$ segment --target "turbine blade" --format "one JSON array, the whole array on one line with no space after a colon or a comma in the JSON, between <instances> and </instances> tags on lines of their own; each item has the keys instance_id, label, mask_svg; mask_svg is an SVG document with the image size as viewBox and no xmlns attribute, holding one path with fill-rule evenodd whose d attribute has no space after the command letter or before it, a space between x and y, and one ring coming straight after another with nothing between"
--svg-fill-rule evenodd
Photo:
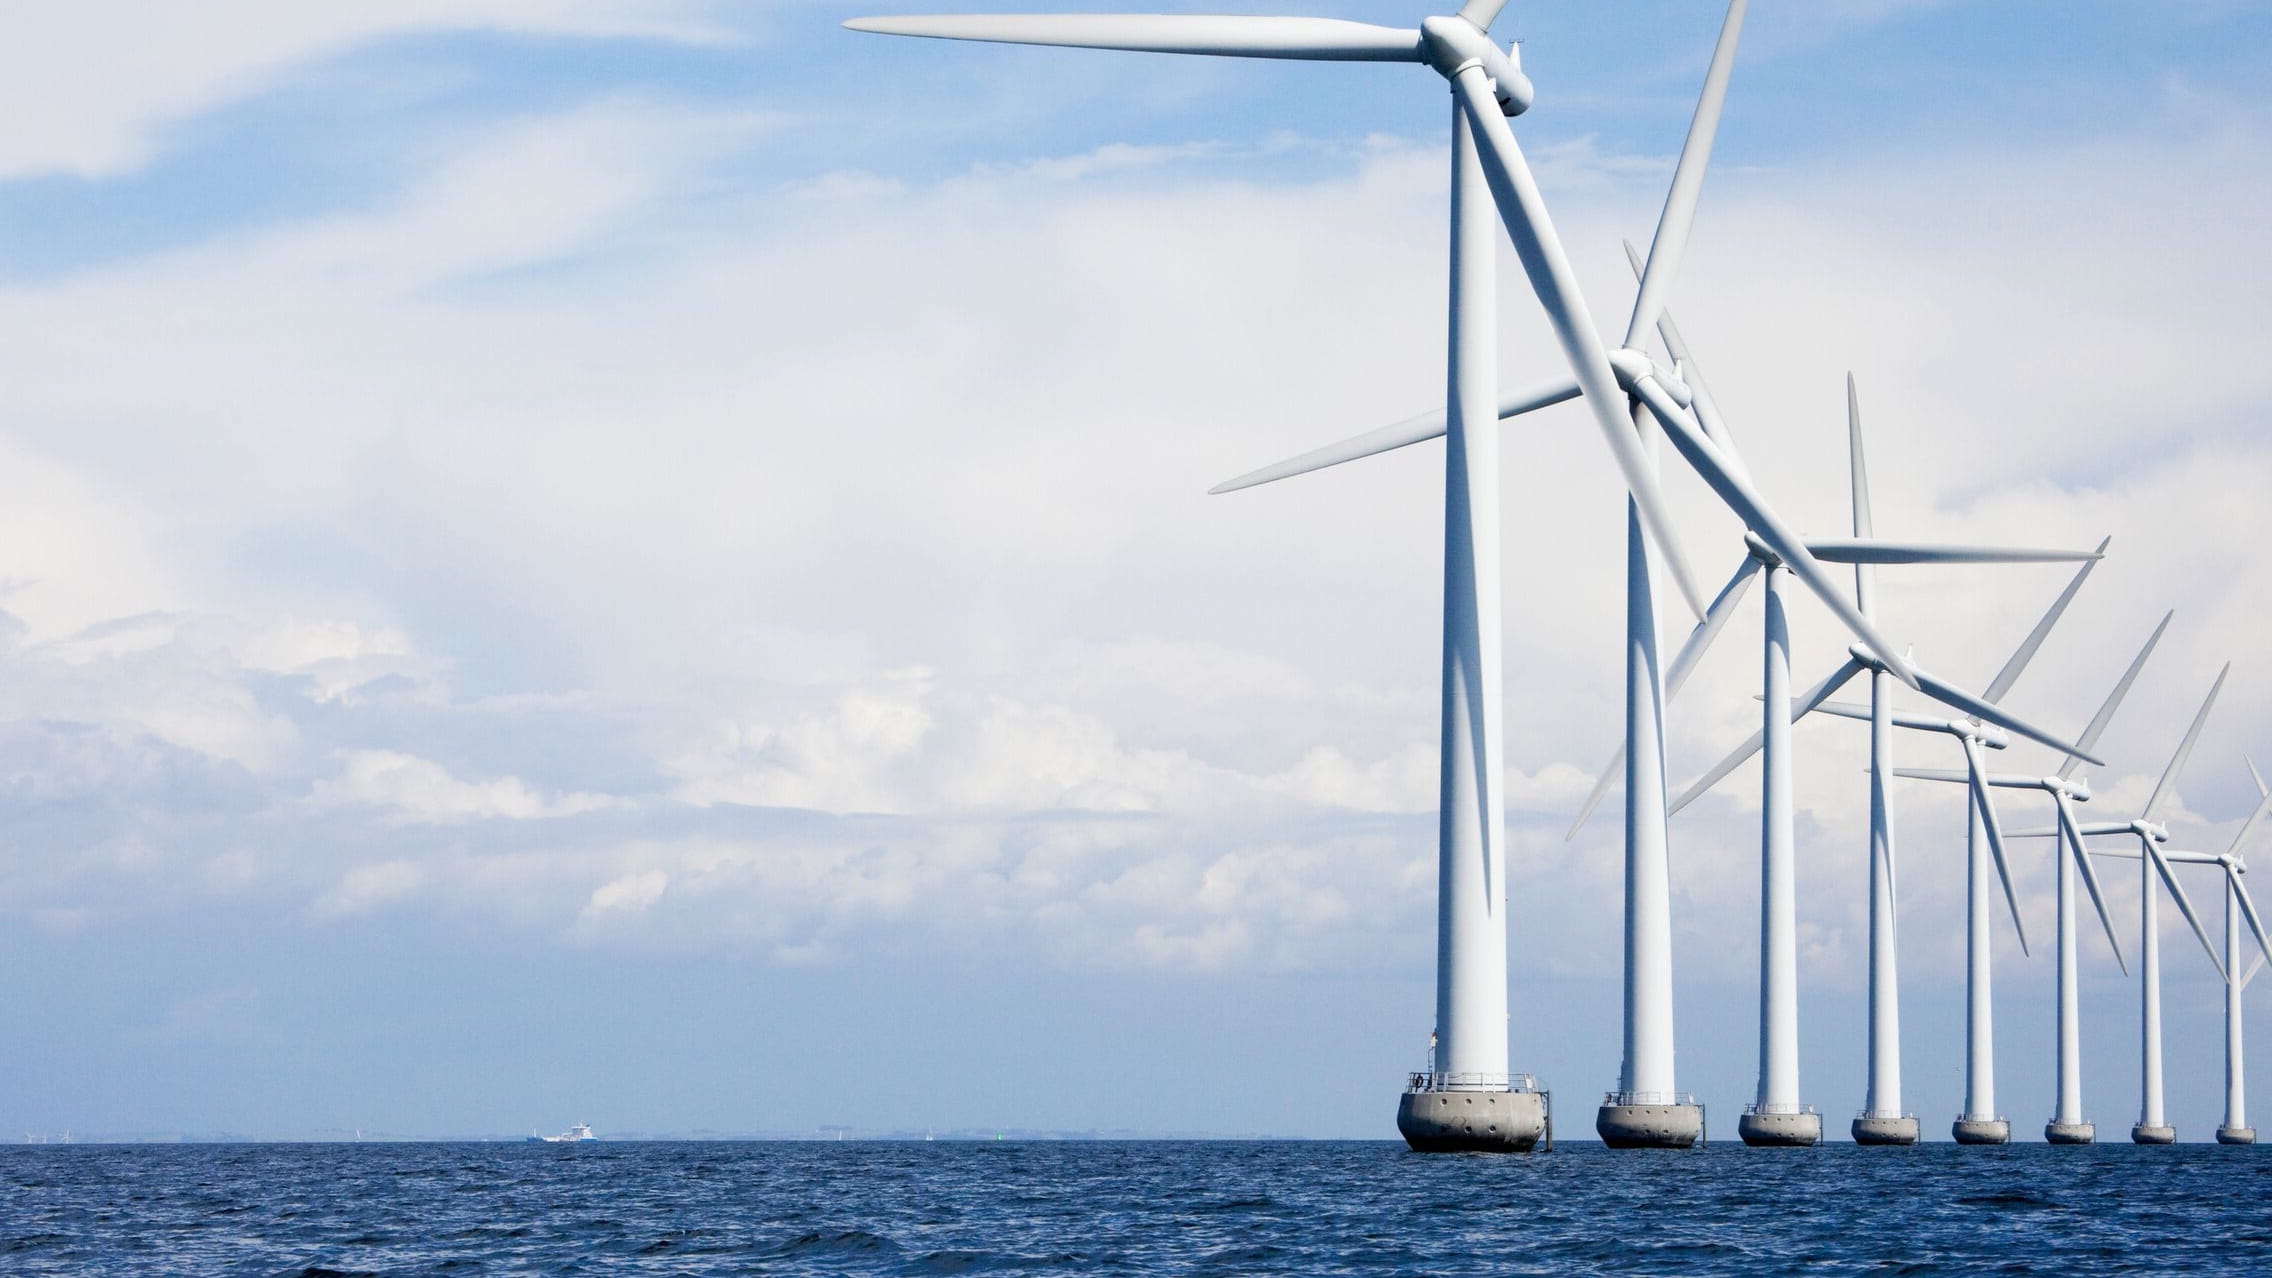
<instances>
[{"instance_id":1,"label":"turbine blade","mask_svg":"<svg viewBox=\"0 0 2272 1278\"><path fill-rule=\"evenodd\" d=\"M1807 539L1808 550L1823 562L1853 564L1911 564L2076 562L2096 559L2096 552L2059 549L1991 547L1987 546L1904 542L1873 539Z\"/></svg>"},{"instance_id":2,"label":"turbine blade","mask_svg":"<svg viewBox=\"0 0 2272 1278\"><path fill-rule=\"evenodd\" d=\"M2090 756L2087 745L2071 744L2029 723L2008 711L1960 689L1923 670L1917 670L1919 686L1928 696L1978 719L2067 754L2095 764L2103 764L2103 760Z\"/></svg>"},{"instance_id":3,"label":"turbine blade","mask_svg":"<svg viewBox=\"0 0 2272 1278\"><path fill-rule=\"evenodd\" d=\"M1423 62L1422 33L1342 20L1300 17L1118 14L980 14L974 15L870 17L852 19L842 24L851 30L873 33L971 41L1147 52L1326 61Z\"/></svg>"},{"instance_id":4,"label":"turbine blade","mask_svg":"<svg viewBox=\"0 0 2272 1278\"><path fill-rule=\"evenodd\" d=\"M1487 31L1503 9L1508 0L1468 0L1458 14L1479 29Z\"/></svg>"},{"instance_id":5,"label":"turbine blade","mask_svg":"<svg viewBox=\"0 0 2272 1278\"><path fill-rule=\"evenodd\" d=\"M1747 480L1726 462L1725 458L1652 379L1643 379L1635 387L1683 457L1761 542L1869 648L1890 672L1911 688L1919 688L1918 677L1897 646L1886 641L1872 620L1845 597L1825 567L1808 552L1804 542L1774 513Z\"/></svg>"},{"instance_id":6,"label":"turbine blade","mask_svg":"<svg viewBox=\"0 0 2272 1278\"><path fill-rule=\"evenodd\" d=\"M2181 912L2204 947L2221 977L2229 981L2230 975L2191 902L2168 862L2150 838L2141 836L2141 843L2145 853L2152 861L2158 874L2171 893Z\"/></svg>"},{"instance_id":7,"label":"turbine blade","mask_svg":"<svg viewBox=\"0 0 2272 1278\"><path fill-rule=\"evenodd\" d=\"M1443 436L1446 432L1447 412L1442 408L1332 443L1247 473L1209 489L1212 496L1250 488L1372 456ZM1574 380L1564 376L1511 394L1502 399L1498 416L1503 420L1576 398L1580 392Z\"/></svg>"},{"instance_id":8,"label":"turbine blade","mask_svg":"<svg viewBox=\"0 0 2272 1278\"><path fill-rule=\"evenodd\" d=\"M1671 309L1667 306L1661 313L1656 327L1666 350L1680 370L1680 374L1690 389L1698 423L1709 438L1726 452L1732 464L1748 479L1739 452L1710 392L1700 365L1688 347L1673 317ZM1630 241L1622 241L1628 261L1637 280L1643 275L1645 267L1642 257Z\"/></svg>"},{"instance_id":9,"label":"turbine blade","mask_svg":"<svg viewBox=\"0 0 2272 1278\"><path fill-rule=\"evenodd\" d=\"M1847 373L1847 389L1850 477L1853 535L1858 539L1874 537L1874 522L1869 494L1865 456L1858 403L1858 393L1853 373ZM1856 564L1855 569L1855 603L1863 616L1874 616L1874 575L1867 565Z\"/></svg>"},{"instance_id":10,"label":"turbine blade","mask_svg":"<svg viewBox=\"0 0 2272 1278\"><path fill-rule=\"evenodd\" d=\"M2091 861L2064 796L2054 793L2054 799L2066 846L2076 862L2088 892L2097 910L2120 969L2127 976L2127 966L2117 934Z\"/></svg>"},{"instance_id":11,"label":"turbine blade","mask_svg":"<svg viewBox=\"0 0 2272 1278\"><path fill-rule=\"evenodd\" d=\"M2184 767L2231 668L2229 661L2221 671L2193 720L2184 738L2158 781L2141 814L2141 820L2151 820L2160 803L2173 791L2175 782Z\"/></svg>"},{"instance_id":12,"label":"turbine blade","mask_svg":"<svg viewBox=\"0 0 2272 1278\"><path fill-rule=\"evenodd\" d=\"M2086 561L2053 604L1991 682L1984 694L1985 700L1999 702L2033 657L2105 552L2111 541L2111 536L2101 540L2092 557Z\"/></svg>"},{"instance_id":13,"label":"turbine blade","mask_svg":"<svg viewBox=\"0 0 2272 1278\"><path fill-rule=\"evenodd\" d=\"M2093 748L2175 614L2173 610L2164 616L2077 742L2086 750ZM2070 754L2057 775L2062 779L2070 778L2084 760Z\"/></svg>"},{"instance_id":14,"label":"turbine blade","mask_svg":"<svg viewBox=\"0 0 2272 1278\"><path fill-rule=\"evenodd\" d=\"M1691 783L1668 809L1668 815L1679 812L1759 751L1764 743L1764 730L1755 733L1712 768ZM1792 719L1794 723L1825 701L1847 682L1867 668L1857 660L1850 659L1831 675L1793 701Z\"/></svg>"},{"instance_id":15,"label":"turbine blade","mask_svg":"<svg viewBox=\"0 0 2272 1278\"><path fill-rule=\"evenodd\" d=\"M2272 936L2268 936L2260 915L2244 883L2228 869L2228 877L2244 915L2260 945L2260 949L2267 960L2272 962Z\"/></svg>"},{"instance_id":16,"label":"turbine blade","mask_svg":"<svg viewBox=\"0 0 2272 1278\"><path fill-rule=\"evenodd\" d=\"M1975 774L1971 771L1909 768L1895 768L1892 773L1897 777L1905 779L1918 779L1949 783L1972 783Z\"/></svg>"},{"instance_id":17,"label":"turbine blade","mask_svg":"<svg viewBox=\"0 0 2272 1278\"><path fill-rule=\"evenodd\" d=\"M1664 694L1668 703L1677 696L1695 666L1710 646L1748 590L1762 564L1748 554L1739 568L1708 607L1705 618L1695 626L1666 673ZM1606 795L1614 779L1622 770L1626 747L1621 743L1613 757L1597 775L1597 781L1565 835L1565 842L1574 838Z\"/></svg>"},{"instance_id":18,"label":"turbine blade","mask_svg":"<svg viewBox=\"0 0 2272 1278\"><path fill-rule=\"evenodd\" d=\"M1471 66L1453 78L1454 89L1476 135L1487 182L1537 298L1546 311L1587 402L1624 476L1642 521L1694 615L1701 620L1708 609L1678 543L1654 471L1625 410L1625 400L1526 161L1479 67Z\"/></svg>"},{"instance_id":19,"label":"turbine blade","mask_svg":"<svg viewBox=\"0 0 2272 1278\"><path fill-rule=\"evenodd\" d=\"M1633 348L1656 322L1688 241L1724 103L1729 80L1748 0L1733 0L1729 7L1707 73L1704 85L1660 218L1623 345Z\"/></svg>"},{"instance_id":20,"label":"turbine blade","mask_svg":"<svg viewBox=\"0 0 2272 1278\"><path fill-rule=\"evenodd\" d=\"M1874 717L1869 707L1855 703L1826 703L1816 708L1817 712L1856 720L1869 721Z\"/></svg>"},{"instance_id":21,"label":"turbine blade","mask_svg":"<svg viewBox=\"0 0 2272 1278\"><path fill-rule=\"evenodd\" d=\"M1747 593L1762 564L1754 557L1748 555L1707 608L1704 618L1694 627L1665 674L1665 696L1668 701L1675 697L1696 665L1714 641Z\"/></svg>"},{"instance_id":22,"label":"turbine blade","mask_svg":"<svg viewBox=\"0 0 2272 1278\"><path fill-rule=\"evenodd\" d=\"M2019 943L2024 955L2029 954L2029 946L2010 871L2000 821L1985 781L1977 743L1968 738L1963 740L1970 785L1970 797L1987 837L1989 848L2003 887Z\"/></svg>"},{"instance_id":23,"label":"turbine blade","mask_svg":"<svg viewBox=\"0 0 2272 1278\"><path fill-rule=\"evenodd\" d=\"M1573 840L1605 797L1616 778L1622 773L1627 748L1622 742L1597 776L1595 784L1565 835L1565 842Z\"/></svg>"},{"instance_id":24,"label":"turbine blade","mask_svg":"<svg viewBox=\"0 0 2272 1278\"><path fill-rule=\"evenodd\" d=\"M2244 762L2261 797L2272 798L2272 788L2268 788L2265 781L2250 758L2244 754Z\"/></svg>"},{"instance_id":25,"label":"turbine blade","mask_svg":"<svg viewBox=\"0 0 2272 1278\"><path fill-rule=\"evenodd\" d=\"M2260 799L2228 847L2227 854L2237 856L2255 827L2272 808L2272 795L2266 795Z\"/></svg>"}]
</instances>

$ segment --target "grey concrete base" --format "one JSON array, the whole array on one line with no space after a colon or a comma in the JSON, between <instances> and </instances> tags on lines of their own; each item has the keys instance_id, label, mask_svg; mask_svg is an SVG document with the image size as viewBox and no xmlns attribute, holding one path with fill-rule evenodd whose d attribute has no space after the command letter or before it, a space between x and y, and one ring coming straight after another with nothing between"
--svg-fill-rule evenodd
<instances>
[{"instance_id":1,"label":"grey concrete base","mask_svg":"<svg viewBox=\"0 0 2272 1278\"><path fill-rule=\"evenodd\" d=\"M2256 1131L2252 1128L2237 1128L2221 1126L2216 1131L2216 1139L2220 1144L2233 1145L2253 1145L2256 1141Z\"/></svg>"},{"instance_id":2,"label":"grey concrete base","mask_svg":"<svg viewBox=\"0 0 2272 1278\"><path fill-rule=\"evenodd\" d=\"M1917 1144L1920 1134L1919 1120L1913 1115L1885 1116L1864 1115L1856 1118L1852 1125L1852 1137L1857 1144L1876 1146L1905 1146Z\"/></svg>"},{"instance_id":3,"label":"grey concrete base","mask_svg":"<svg viewBox=\"0 0 2272 1278\"><path fill-rule=\"evenodd\" d=\"M1700 1106L1680 1104L1660 1105L1603 1105L1597 1113L1596 1130L1603 1142L1611 1148L1663 1148L1684 1149L1692 1147L1703 1136L1703 1114Z\"/></svg>"},{"instance_id":4,"label":"grey concrete base","mask_svg":"<svg viewBox=\"0 0 2272 1278\"><path fill-rule=\"evenodd\" d=\"M1800 1147L1816 1145L1823 1135L1820 1113L1770 1113L1746 1112L1739 1118L1738 1133L1747 1146L1774 1147Z\"/></svg>"},{"instance_id":5,"label":"grey concrete base","mask_svg":"<svg viewBox=\"0 0 2272 1278\"><path fill-rule=\"evenodd\" d=\"M2048 1143L2056 1145L2076 1145L2091 1144L2095 1142L2095 1125L2089 1122L2063 1123L2052 1121L2045 1126L2045 1138Z\"/></svg>"},{"instance_id":6,"label":"grey concrete base","mask_svg":"<svg viewBox=\"0 0 2272 1278\"><path fill-rule=\"evenodd\" d=\"M1421 1152L1529 1152L1548 1131L1546 1096L1539 1091L1407 1091L1400 1099L1396 1126L1413 1150Z\"/></svg>"},{"instance_id":7,"label":"grey concrete base","mask_svg":"<svg viewBox=\"0 0 2272 1278\"><path fill-rule=\"evenodd\" d=\"M1959 1118L1953 1125L1952 1132L1955 1142L1964 1145L2002 1145L2010 1142L2010 1123L2004 1119L1973 1119Z\"/></svg>"},{"instance_id":8,"label":"grey concrete base","mask_svg":"<svg viewBox=\"0 0 2272 1278\"><path fill-rule=\"evenodd\" d=\"M2167 1145L2175 1143L2176 1135L2174 1128L2167 1125L2149 1125L2142 1123L2133 1126L2131 1137L2135 1144L2146 1145Z\"/></svg>"}]
</instances>

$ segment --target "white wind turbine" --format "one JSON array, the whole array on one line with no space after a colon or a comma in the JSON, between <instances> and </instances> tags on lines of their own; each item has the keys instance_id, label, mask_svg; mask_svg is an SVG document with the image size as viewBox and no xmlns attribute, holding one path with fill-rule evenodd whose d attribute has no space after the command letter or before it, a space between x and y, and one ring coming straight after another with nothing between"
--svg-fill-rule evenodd
<instances>
[{"instance_id":1,"label":"white wind turbine","mask_svg":"<svg viewBox=\"0 0 2272 1278\"><path fill-rule=\"evenodd\" d=\"M1990 772L1984 779L1992 787L2041 790L2051 797L2058 823L2052 830L2023 832L2006 837L2054 837L2056 885L2056 986L2055 1111L2044 1132L2052 1144L2086 1144L2095 1140L2095 1126L2083 1117L2079 1049L2079 987L2074 884L2079 875L2093 902L2118 965L2128 974L2117 933L2087 851L2078 836L2071 804L2091 800L2089 784L2075 775L2088 757L2070 753L2057 774L2043 777ZM2166 613L2077 741L2086 750L2094 747L2175 615ZM1941 781L1970 780L1966 774L1904 769L1897 776Z\"/></svg>"},{"instance_id":2,"label":"white wind turbine","mask_svg":"<svg viewBox=\"0 0 2272 1278\"><path fill-rule=\"evenodd\" d=\"M2176 1138L2164 1115L2158 913L2154 879L2158 874L2222 976L2229 981L2233 978L2175 875L2160 845L2169 841L2167 829L2153 819L2163 801L2170 796L2231 668L2229 662L2221 671L2139 815L2130 821L2077 824L2067 821L2069 837L2077 840L2112 835L2134 837L2137 849L2099 853L2103 855L2134 856L2141 860L2141 1112L2131 1132L2134 1143L2171 1144Z\"/></svg>"},{"instance_id":3,"label":"white wind turbine","mask_svg":"<svg viewBox=\"0 0 2272 1278\"><path fill-rule=\"evenodd\" d=\"M1821 706L1853 677L1870 672L1870 820L1869 1067L1865 1107L1850 1129L1858 1144L1907 1145L1918 1139L1918 1121L1901 1108L1894 852L1888 783L1892 774L1890 671L1877 655L1856 645L1847 662L1790 705L1774 688L1778 652L1771 628L1767 703L1761 730L1691 784L1671 808L1678 813L1772 740L1780 747L1764 768L1763 862L1790 862L1787 725ZM2095 560L2097 552L2021 551L1971 547L1905 548L1942 550L1942 556L1912 558L1868 552L1845 556L1855 565L1857 606L1866 617L1874 617L1874 564L1908 562L1999 562ZM1997 725L2066 753L2088 753L2089 744L2070 745L1982 699L1913 667L1917 677L1912 686L1974 720ZM1849 374L1847 397L1854 541L1810 544L1825 548L1838 544L1862 548L1884 545L1875 539L1856 389ZM1755 1102L1754 1111L1772 1115L1795 1101L1795 1010L1783 1010L1769 1019L1783 1022L1780 1031L1763 1024L1763 1045L1778 1033L1789 1043L1789 1066L1772 1071L1792 1079L1789 1100ZM1768 953L1775 948L1790 956L1779 960L1795 990L1795 943L1787 934L1777 948L1771 921L1763 926L1763 983L1771 987L1778 979ZM1779 1001L1763 992L1763 1004L1795 1009L1795 995ZM1789 906L1775 906L1771 890L1762 909L1783 912L1788 929ZM1755 1122L1763 1138L1786 1123ZM1761 1096L1767 1098L1769 1068L1763 1067ZM1762 880L1772 885L1774 870L1766 870Z\"/></svg>"},{"instance_id":4,"label":"white wind turbine","mask_svg":"<svg viewBox=\"0 0 2272 1278\"><path fill-rule=\"evenodd\" d=\"M1966 983L1967 1033L1965 1103L1951 1131L1959 1144L2007 1144L2010 1123L1997 1112L1994 1086L1990 860L1999 877L2022 953L2029 952L2024 922L2018 907L2002 835L1980 749L2003 747L2002 734L1974 718L1944 719L1896 713L1894 727L1947 735L1957 740L1966 762L1964 771L1948 772L1896 769L1896 775L1949 781L1967 785L1967 979ZM1981 699L1995 704L2009 691L2098 563L2095 558L2084 564L1988 686ZM1870 706L1827 702L1821 712L1862 720L1871 719ZM2095 555L2104 556L2110 537L2097 546Z\"/></svg>"},{"instance_id":5,"label":"white wind turbine","mask_svg":"<svg viewBox=\"0 0 2272 1278\"><path fill-rule=\"evenodd\" d=\"M2241 879L2247 868L2239 853L2258 822L2272 809L2272 788L2268 788L2252 762L2244 759L2260 799L2224 854L2211 857L2172 851L2164 854L2172 862L2204 861L2218 865L2224 873L2225 923L2224 973L2225 986L2226 1105L2224 1119L2216 1134L2221 1144L2254 1144L2255 1134L2246 1117L2241 999L2245 988L2272 957L2272 936L2268 936L2261 918ZM2239 966L2242 947L2241 923L2244 917L2259 943L2260 952L2244 972Z\"/></svg>"},{"instance_id":6,"label":"white wind turbine","mask_svg":"<svg viewBox=\"0 0 2272 1278\"><path fill-rule=\"evenodd\" d=\"M1426 18L1415 31L1312 18L1173 15L990 15L858 19L847 26L880 33L1058 46L1322 61L1412 62L1429 66L1450 82L1454 94L1449 392L1447 409L1234 480L1215 491L1231 491L1434 437L1447 436L1445 648L1440 832L1437 1057L1423 1088L1505 1094L1507 1071L1496 437L1488 427L1497 419L1582 396L1627 479L1633 524L1647 530L1692 609L1702 615L1703 601L1671 535L1651 461L1624 400L1638 399L1717 496L1906 683L1915 681L1905 660L1841 594L1827 570L1768 507L1714 433L1717 416L1686 384L1635 346L1658 322L1689 231L1746 0L1733 2L1668 199L1623 345L1604 348L1507 118L1529 107L1533 91L1514 61L1484 34L1505 0L1470 0L1456 15ZM1492 208L1494 203L1573 373L1502 399L1496 388ZM1472 1130L1473 1123L1431 1128L1409 1092L1399 1113L1409 1139L1432 1148L1513 1147L1506 1134ZM1669 908L1644 901L1644 941L1666 940L1646 979L1663 991L1659 1054L1670 1075ZM1655 690L1653 639L1630 653ZM1629 554L1646 593L1646 556ZM1444 1121L1464 1111L1439 1095Z\"/></svg>"}]
</instances>

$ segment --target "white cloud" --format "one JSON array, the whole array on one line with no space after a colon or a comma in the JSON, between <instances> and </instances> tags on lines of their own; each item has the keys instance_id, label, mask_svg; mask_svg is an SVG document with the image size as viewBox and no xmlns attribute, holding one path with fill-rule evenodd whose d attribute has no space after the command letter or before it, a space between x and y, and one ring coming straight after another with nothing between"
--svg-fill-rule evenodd
<instances>
[{"instance_id":1,"label":"white cloud","mask_svg":"<svg viewBox=\"0 0 2272 1278\"><path fill-rule=\"evenodd\" d=\"M397 820L414 823L454 822L490 819L529 820L596 811L616 804L609 796L573 792L549 798L513 776L478 782L459 781L437 763L389 750L361 750L348 753L338 776L317 782L311 797L317 804L355 804L388 808Z\"/></svg>"},{"instance_id":2,"label":"white cloud","mask_svg":"<svg viewBox=\"0 0 2272 1278\"><path fill-rule=\"evenodd\" d=\"M417 863L404 859L393 859L354 867L347 871L332 889L315 901L314 912L320 918L333 918L368 912L400 902L419 890L428 880L428 872Z\"/></svg>"},{"instance_id":3,"label":"white cloud","mask_svg":"<svg viewBox=\"0 0 2272 1278\"><path fill-rule=\"evenodd\" d=\"M661 870L649 870L621 876L593 890L582 917L589 920L612 913L642 913L654 905L662 896L669 884L669 874Z\"/></svg>"}]
</instances>

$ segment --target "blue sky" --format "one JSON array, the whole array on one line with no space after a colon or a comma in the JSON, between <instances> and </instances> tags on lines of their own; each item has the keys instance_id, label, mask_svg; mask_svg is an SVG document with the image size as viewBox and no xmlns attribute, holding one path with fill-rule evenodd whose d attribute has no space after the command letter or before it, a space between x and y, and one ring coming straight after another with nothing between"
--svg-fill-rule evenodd
<instances>
[{"instance_id":1,"label":"blue sky","mask_svg":"<svg viewBox=\"0 0 2272 1278\"><path fill-rule=\"evenodd\" d=\"M489 1133L588 1120L604 1132L1004 1127L1382 1136L1431 1011L1438 454L1425 447L1276 489L1210 500L1210 483L1433 404L1441 391L1444 94L1413 68L1271 65L904 42L844 33L834 0L207 6L198 18L126 0L33 19L0 66L0 1007L0 1132ZM1677 309L1768 492L1809 530L1844 520L1839 384L1861 379L1883 532L2115 549L2012 704L2072 732L2164 608L2180 616L2110 738L2099 816L2141 800L2221 661L2240 661L2180 792L2179 841L2219 850L2254 796L2239 757L2265 740L2266 447L2261 327L2272 9L2251 5L1871 3L1756 6ZM1560 833L1616 736L1617 486L1582 418L1558 412L1510 429L1506 450L1516 1055L1580 1112L1617 1067L1615 830ZM1719 16L1714 4L1518 4L1507 15L1541 99L1519 124L1599 314L1624 305L1617 238L1646 236ZM1675 825L1682 1082L1731 1115L1751 1089L1754 776ZM1801 770L1807 1098L1833 1116L1860 1103L1861 740L1822 724ZM1959 1098L1961 810L1914 786L1900 792L1909 1104L1938 1132ZM1884 613L1936 670L1982 683L2064 580L2057 568L1888 579ZM2217 1121L2216 979L2165 909L2172 1115L2195 1138ZM2050 976L1999 938L2003 1107L2026 1129L2048 1112ZM2135 990L2086 937L2087 1098L2110 1130L2134 1108ZM1674 710L1674 771L1693 773L1749 729L1747 617ZM1740 552L1709 495L1676 485L1690 556L1709 577ZM1509 270L1506 375L1534 376L1556 357ZM2020 867L2032 932L2049 933L2050 862ZM1843 641L1802 613L1799 665L1828 667ZM1404 24L1418 6L1260 5ZM1270 1080L1259 1112L1224 1080Z\"/></svg>"}]
</instances>

